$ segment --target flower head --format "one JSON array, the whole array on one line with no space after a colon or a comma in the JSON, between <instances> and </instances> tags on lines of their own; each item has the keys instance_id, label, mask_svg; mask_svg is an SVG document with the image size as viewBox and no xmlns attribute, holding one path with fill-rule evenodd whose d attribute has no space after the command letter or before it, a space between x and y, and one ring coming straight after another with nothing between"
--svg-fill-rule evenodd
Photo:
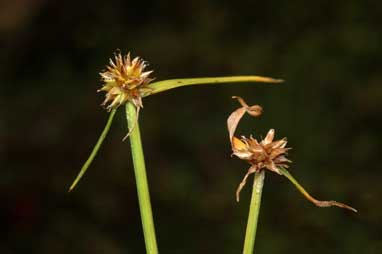
<instances>
[{"instance_id":1,"label":"flower head","mask_svg":"<svg viewBox=\"0 0 382 254\"><path fill-rule=\"evenodd\" d=\"M292 162L286 158L287 152L290 148L286 148L287 141L286 138L279 140L273 141L275 133L274 129L270 129L264 139L260 142L251 136L247 138L243 136L240 139L234 136L238 124L245 113L258 118L262 113L262 107L258 105L249 106L241 97L234 96L233 98L237 99L242 106L231 114L227 120L227 125L229 133L232 150L234 155L243 160L247 161L251 166L237 189L236 196L237 201L239 201L239 193L245 185L249 175L258 171L265 169L275 172L281 175L282 174L279 169L281 167L288 167L287 163Z\"/></svg>"},{"instance_id":2,"label":"flower head","mask_svg":"<svg viewBox=\"0 0 382 254\"><path fill-rule=\"evenodd\" d=\"M104 83L101 89L97 91L106 91L105 99L102 104L104 106L109 110L110 110L130 101L138 108L142 107L142 94L151 89L147 86L153 79L148 76L154 71L143 71L147 67L147 63L137 56L131 60L130 53L123 57L120 53L115 54L114 62L111 58L106 71L100 73L102 80Z\"/></svg>"},{"instance_id":3,"label":"flower head","mask_svg":"<svg viewBox=\"0 0 382 254\"><path fill-rule=\"evenodd\" d=\"M280 171L280 167L286 168L288 167L287 163L292 162L286 158L287 152L290 148L285 147L287 143L286 138L280 139L282 140L273 141L274 135L274 129L270 129L266 137L260 142L251 136L249 139L243 136L239 140L239 138L233 136L231 142L233 154L239 158L246 161L251 164L251 166L239 186L236 193L236 198L239 202L239 196L240 192L245 185L248 177L251 174L264 169L267 169L282 175Z\"/></svg>"},{"instance_id":4,"label":"flower head","mask_svg":"<svg viewBox=\"0 0 382 254\"><path fill-rule=\"evenodd\" d=\"M263 140L259 142L251 136L249 139L245 137L240 138L233 137L232 146L233 154L241 159L245 160L251 164L257 170L265 169L264 168L277 173L281 175L282 174L279 170L280 166L286 168L288 167L287 163L292 162L286 158L287 152L290 148L286 148L287 143L286 138L279 140L273 141L275 130L271 129Z\"/></svg>"},{"instance_id":5,"label":"flower head","mask_svg":"<svg viewBox=\"0 0 382 254\"><path fill-rule=\"evenodd\" d=\"M246 181L250 174L266 169L277 173L284 176L293 183L298 190L312 203L319 207L326 207L335 206L357 212L357 210L345 204L335 201L321 201L311 196L286 169L291 161L286 158L287 152L290 148L286 148L287 141L286 138L274 141L274 137L275 133L274 129L270 129L264 139L259 142L251 136L247 138L243 136L240 139L234 136L238 124L245 113L249 114L256 117L260 116L262 112L262 108L258 105L248 106L247 104L242 98L234 96L233 98L238 100L242 107L234 111L227 119L227 125L233 154L239 158L248 162L251 166L238 187L236 194L236 200L239 201L239 196L240 192L245 185Z\"/></svg>"}]
</instances>

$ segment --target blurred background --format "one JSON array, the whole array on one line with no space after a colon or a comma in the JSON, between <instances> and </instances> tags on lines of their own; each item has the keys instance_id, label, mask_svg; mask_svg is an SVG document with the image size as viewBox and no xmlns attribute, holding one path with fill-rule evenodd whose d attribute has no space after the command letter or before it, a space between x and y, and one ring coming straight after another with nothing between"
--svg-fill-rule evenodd
<instances>
[{"instance_id":1,"label":"blurred background","mask_svg":"<svg viewBox=\"0 0 382 254\"><path fill-rule=\"evenodd\" d=\"M216 0L170 1L71 1L19 0L0 2L0 81L1 85L0 160L0 214L1 222L0 253L56 253L145 253L129 144L121 141L127 130L123 110L119 112L108 136L96 159L74 192L67 194L67 189L89 154L106 122L108 114L100 105L105 94L95 92L101 85L99 74L117 49L140 56L149 62L157 80L172 78L238 75L264 75L287 80L283 85L253 84L196 86L181 88L145 98L140 120L159 248L162 253L241 253L251 192L250 184L242 191L240 204L235 202L235 190L249 166L231 155L225 119L239 104L229 98L234 95L243 96L249 104L261 104L265 114L259 119L243 118L237 134L264 136L269 128L276 128L276 138L288 137L293 163L290 172L316 197L341 201L358 208L358 214L336 208L320 209L305 200L286 179L267 172L255 253L381 253L382 237L381 138L382 89L381 4L377 1L228 1Z\"/></svg>"}]
</instances>

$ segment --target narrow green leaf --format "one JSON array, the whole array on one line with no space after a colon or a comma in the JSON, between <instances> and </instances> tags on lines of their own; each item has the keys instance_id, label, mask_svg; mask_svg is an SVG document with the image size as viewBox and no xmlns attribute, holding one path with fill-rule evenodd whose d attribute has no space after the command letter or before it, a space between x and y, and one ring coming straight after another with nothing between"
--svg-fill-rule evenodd
<instances>
[{"instance_id":1,"label":"narrow green leaf","mask_svg":"<svg viewBox=\"0 0 382 254\"><path fill-rule=\"evenodd\" d=\"M100 136L89 157L84 164L79 173L72 184L69 189L69 192L72 191L82 177L85 173L90 165L94 159L106 136L109 131L111 125L115 114L116 113L116 109L114 109L110 112L108 120L105 127Z\"/></svg>"},{"instance_id":2,"label":"narrow green leaf","mask_svg":"<svg viewBox=\"0 0 382 254\"><path fill-rule=\"evenodd\" d=\"M284 81L281 79L275 79L267 77L257 76L233 76L229 77L213 77L195 78L177 79L173 79L155 82L150 84L150 91L147 91L144 97L149 95L159 93L171 89L179 87L192 85L213 84L231 83L244 82L251 82L274 83L280 83Z\"/></svg>"}]
</instances>

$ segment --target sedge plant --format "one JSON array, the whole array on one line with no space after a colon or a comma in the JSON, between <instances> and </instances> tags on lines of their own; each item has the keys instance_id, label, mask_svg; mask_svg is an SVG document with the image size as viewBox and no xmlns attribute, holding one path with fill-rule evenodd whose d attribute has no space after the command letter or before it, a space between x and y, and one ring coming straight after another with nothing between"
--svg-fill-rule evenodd
<instances>
[{"instance_id":1,"label":"sedge plant","mask_svg":"<svg viewBox=\"0 0 382 254\"><path fill-rule=\"evenodd\" d=\"M282 79L276 79L260 76L243 76L213 77L174 79L154 82L150 75L153 71L146 71L147 63L138 57L132 59L129 53L123 57L120 53L116 53L114 59L110 59L109 63L104 71L100 73L103 83L102 87L97 91L106 93L105 98L102 104L109 113L109 117L107 123L91 153L72 184L69 189L69 192L73 190L87 170L97 154L109 130L114 118L116 111L124 105L128 129L127 135L123 139L129 138L130 142L139 204L146 249L147 254L157 254L158 250L156 238L146 170L138 120L140 111L143 106L142 99L148 96L179 87L194 85L233 83L248 83L252 82L273 83L281 83Z\"/></svg>"},{"instance_id":2,"label":"sedge plant","mask_svg":"<svg viewBox=\"0 0 382 254\"><path fill-rule=\"evenodd\" d=\"M275 133L275 129L270 129L264 139L259 141L251 136L248 138L244 136L240 138L235 137L235 131L242 117L247 113L252 116L257 117L261 115L263 110L261 106L257 105L249 106L241 97L233 96L242 106L231 113L227 120L227 126L233 155L249 163L250 167L238 187L236 193L236 199L239 203L239 194L245 185L248 178L251 174L255 174L254 179L246 231L243 250L243 254L252 254L254 249L259 214L261 203L262 190L264 185L265 171L270 171L286 177L298 190L303 196L318 207L328 207L335 206L357 212L357 210L345 204L335 201L324 201L318 200L310 195L295 178L287 171L288 165L291 161L287 157L287 153L291 148L286 147L287 143L287 139L274 140Z\"/></svg>"}]
</instances>

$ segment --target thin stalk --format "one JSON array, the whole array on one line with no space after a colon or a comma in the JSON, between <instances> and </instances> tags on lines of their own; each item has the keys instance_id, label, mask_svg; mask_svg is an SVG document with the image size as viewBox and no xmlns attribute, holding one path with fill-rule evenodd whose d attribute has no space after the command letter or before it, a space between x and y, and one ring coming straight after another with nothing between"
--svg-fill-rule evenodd
<instances>
[{"instance_id":1,"label":"thin stalk","mask_svg":"<svg viewBox=\"0 0 382 254\"><path fill-rule=\"evenodd\" d=\"M69 192L73 190L87 170L97 154L103 142L109 131L115 115L116 111L116 109L114 109L110 112L108 120L98 140L91 153L89 157L84 164L79 173L72 184L69 189Z\"/></svg>"},{"instance_id":2,"label":"thin stalk","mask_svg":"<svg viewBox=\"0 0 382 254\"><path fill-rule=\"evenodd\" d=\"M265 173L263 169L259 172L255 172L253 187L250 207L247 225L245 238L244 245L243 254L252 254L254 249L256 234L259 214L261 202L262 191L264 183Z\"/></svg>"},{"instance_id":3,"label":"thin stalk","mask_svg":"<svg viewBox=\"0 0 382 254\"><path fill-rule=\"evenodd\" d=\"M144 158L139 127L137 116L137 108L130 102L126 104L126 114L127 122L130 132L130 139L131 149L137 188L140 210L142 223L146 249L146 254L157 254L158 252L154 225L148 185Z\"/></svg>"}]
</instances>

